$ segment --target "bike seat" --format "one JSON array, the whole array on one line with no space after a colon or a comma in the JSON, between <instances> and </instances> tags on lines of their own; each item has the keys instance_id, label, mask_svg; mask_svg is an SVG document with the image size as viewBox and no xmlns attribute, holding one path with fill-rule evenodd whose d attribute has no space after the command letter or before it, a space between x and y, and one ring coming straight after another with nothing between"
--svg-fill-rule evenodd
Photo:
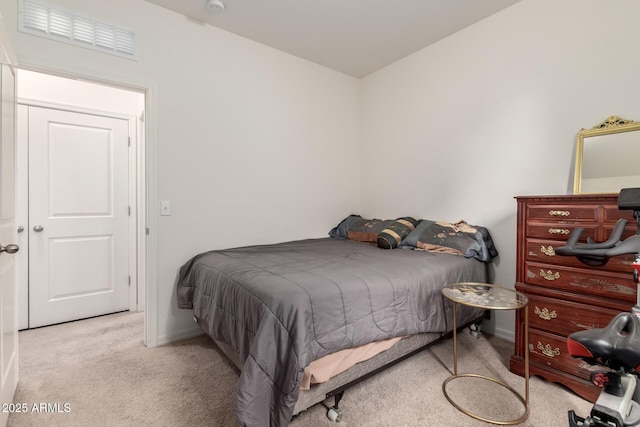
<instances>
[{"instance_id":1,"label":"bike seat","mask_svg":"<svg viewBox=\"0 0 640 427\"><path fill-rule=\"evenodd\" d=\"M640 319L631 313L620 313L612 319L607 327L576 332L571 334L567 339L567 346L570 356L583 358L610 365L615 368L622 367L633 370L640 370Z\"/></svg>"}]
</instances>

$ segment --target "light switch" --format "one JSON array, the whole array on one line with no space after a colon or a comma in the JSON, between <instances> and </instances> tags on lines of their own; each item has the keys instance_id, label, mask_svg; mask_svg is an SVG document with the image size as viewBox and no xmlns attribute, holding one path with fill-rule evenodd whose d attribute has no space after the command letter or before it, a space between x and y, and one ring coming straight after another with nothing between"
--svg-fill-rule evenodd
<instances>
[{"instance_id":1,"label":"light switch","mask_svg":"<svg viewBox=\"0 0 640 427\"><path fill-rule=\"evenodd\" d=\"M163 216L170 216L171 214L171 205L169 200L162 200L161 203L161 210L160 215Z\"/></svg>"}]
</instances>

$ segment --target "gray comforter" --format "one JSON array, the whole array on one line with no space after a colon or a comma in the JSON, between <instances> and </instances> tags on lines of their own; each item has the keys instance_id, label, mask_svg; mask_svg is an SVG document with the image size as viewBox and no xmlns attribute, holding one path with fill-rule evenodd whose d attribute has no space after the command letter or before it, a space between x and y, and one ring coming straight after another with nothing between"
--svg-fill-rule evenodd
<instances>
[{"instance_id":1,"label":"gray comforter","mask_svg":"<svg viewBox=\"0 0 640 427\"><path fill-rule=\"evenodd\" d=\"M179 308L192 308L196 317L209 335L228 344L237 351L244 364L239 381L234 409L239 421L248 426L286 426L290 422L304 368L312 361L333 352L378 340L424 332L445 332L451 329L451 308L441 297L441 288L448 283L486 280L486 265L476 260L453 255L399 249L385 250L363 243L325 238L207 252L194 257L180 269L177 292Z\"/></svg>"}]
</instances>

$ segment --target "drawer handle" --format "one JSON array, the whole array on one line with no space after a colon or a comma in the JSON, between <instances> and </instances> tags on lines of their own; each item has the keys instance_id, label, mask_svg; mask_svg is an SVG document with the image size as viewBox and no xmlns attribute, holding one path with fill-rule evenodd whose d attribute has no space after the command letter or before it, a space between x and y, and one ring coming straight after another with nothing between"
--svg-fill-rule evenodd
<instances>
[{"instance_id":1,"label":"drawer handle","mask_svg":"<svg viewBox=\"0 0 640 427\"><path fill-rule=\"evenodd\" d=\"M552 358L554 358L560 355L560 351L559 348L552 349L552 347L548 344L544 345L540 342L538 340L537 347L545 356Z\"/></svg>"},{"instance_id":2,"label":"drawer handle","mask_svg":"<svg viewBox=\"0 0 640 427\"><path fill-rule=\"evenodd\" d=\"M570 211L552 210L548 212L550 216L558 216L567 217L571 215Z\"/></svg>"},{"instance_id":3,"label":"drawer handle","mask_svg":"<svg viewBox=\"0 0 640 427\"><path fill-rule=\"evenodd\" d=\"M552 228L548 230L549 233L553 235L566 235L570 234L570 230L568 229L562 229Z\"/></svg>"},{"instance_id":4,"label":"drawer handle","mask_svg":"<svg viewBox=\"0 0 640 427\"><path fill-rule=\"evenodd\" d=\"M544 255L551 256L555 256L555 252L553 247L551 245L545 248L543 245L540 250Z\"/></svg>"},{"instance_id":5,"label":"drawer handle","mask_svg":"<svg viewBox=\"0 0 640 427\"><path fill-rule=\"evenodd\" d=\"M537 306L534 309L534 314L536 314L541 319L549 321L549 320L557 318L557 314L555 310L554 310L550 312L549 311L545 306L541 311Z\"/></svg>"},{"instance_id":6,"label":"drawer handle","mask_svg":"<svg viewBox=\"0 0 640 427\"><path fill-rule=\"evenodd\" d=\"M560 273L558 272L554 272L550 270L544 271L545 270L540 270L540 276L549 281L553 281L560 278Z\"/></svg>"}]
</instances>

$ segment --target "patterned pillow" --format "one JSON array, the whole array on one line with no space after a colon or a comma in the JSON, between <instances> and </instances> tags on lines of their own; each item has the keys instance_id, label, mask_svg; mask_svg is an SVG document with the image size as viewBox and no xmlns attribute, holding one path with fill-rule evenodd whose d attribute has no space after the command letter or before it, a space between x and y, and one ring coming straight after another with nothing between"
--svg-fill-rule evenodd
<instances>
[{"instance_id":1,"label":"patterned pillow","mask_svg":"<svg viewBox=\"0 0 640 427\"><path fill-rule=\"evenodd\" d=\"M379 233L393 223L395 220L365 219L358 215L351 215L344 219L339 225L332 229L329 233L331 237L375 244Z\"/></svg>"},{"instance_id":2,"label":"patterned pillow","mask_svg":"<svg viewBox=\"0 0 640 427\"><path fill-rule=\"evenodd\" d=\"M418 223L418 221L410 217L403 217L396 220L379 233L376 240L378 247L385 249L393 249L399 246L403 239L415 228Z\"/></svg>"},{"instance_id":3,"label":"patterned pillow","mask_svg":"<svg viewBox=\"0 0 640 427\"><path fill-rule=\"evenodd\" d=\"M415 228L402 242L400 246L435 252L442 252L471 257L484 262L489 262L498 255L490 234L486 228L478 226L472 226L461 220L456 223L439 222L428 220L421 220Z\"/></svg>"},{"instance_id":4,"label":"patterned pillow","mask_svg":"<svg viewBox=\"0 0 640 427\"><path fill-rule=\"evenodd\" d=\"M360 219L359 221L355 221L351 226L348 232L348 239L361 242L366 242L376 244L379 233L395 222L392 220L370 219Z\"/></svg>"},{"instance_id":5,"label":"patterned pillow","mask_svg":"<svg viewBox=\"0 0 640 427\"><path fill-rule=\"evenodd\" d=\"M352 214L343 220L335 227L328 232L329 236L335 238L342 240L346 240L348 237L348 233L349 229L354 222L363 218L359 215Z\"/></svg>"}]
</instances>

